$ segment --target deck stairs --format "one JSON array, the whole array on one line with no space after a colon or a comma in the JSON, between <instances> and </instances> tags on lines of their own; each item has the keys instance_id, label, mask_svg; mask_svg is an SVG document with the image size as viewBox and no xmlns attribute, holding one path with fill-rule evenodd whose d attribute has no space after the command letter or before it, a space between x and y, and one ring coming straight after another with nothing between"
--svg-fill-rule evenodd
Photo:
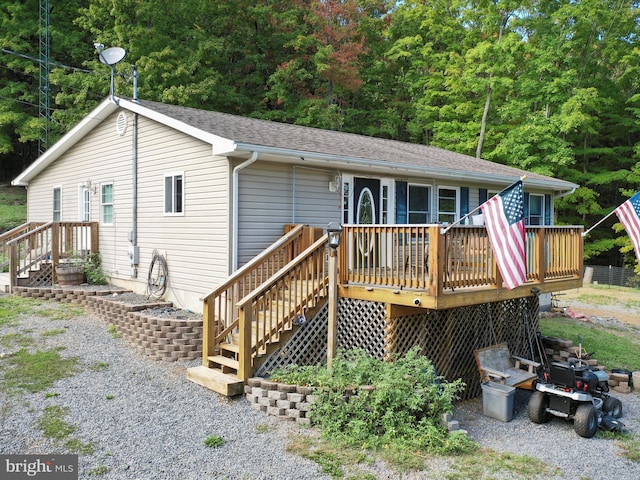
<instances>
[{"instance_id":1,"label":"deck stairs","mask_svg":"<svg viewBox=\"0 0 640 480\"><path fill-rule=\"evenodd\" d=\"M293 230L237 272L222 285L204 299L203 365L188 369L187 377L192 381L224 395L233 396L243 394L245 381L255 373L269 356L285 344L305 320L316 314L327 303L328 277L325 265L326 235L316 240L319 232L308 233L308 227Z\"/></svg>"}]
</instances>

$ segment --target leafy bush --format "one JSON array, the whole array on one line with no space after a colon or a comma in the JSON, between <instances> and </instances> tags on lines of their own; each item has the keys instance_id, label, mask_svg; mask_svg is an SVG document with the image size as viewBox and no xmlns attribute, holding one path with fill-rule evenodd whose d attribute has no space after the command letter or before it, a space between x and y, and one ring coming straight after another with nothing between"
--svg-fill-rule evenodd
<instances>
[{"instance_id":1,"label":"leafy bush","mask_svg":"<svg viewBox=\"0 0 640 480\"><path fill-rule=\"evenodd\" d=\"M103 285L107 284L107 279L102 269L102 263L101 254L98 252L94 252L87 255L84 260L84 274L88 283L94 285Z\"/></svg>"},{"instance_id":2,"label":"leafy bush","mask_svg":"<svg viewBox=\"0 0 640 480\"><path fill-rule=\"evenodd\" d=\"M388 363L374 359L361 350L339 352L330 370L325 367L288 367L274 372L271 379L288 383L298 383L301 379L305 385L316 387L319 396L312 407L310 418L321 429L323 437L349 445L371 448L388 448L396 450L423 451L442 454L461 453L473 450L477 446L463 434L449 433L442 421L443 414L453 412L453 402L464 387L460 379L450 383L437 375L433 366L426 357L419 355L419 347L414 347L405 356ZM359 389L364 385L372 385L371 389ZM350 396L344 393L355 392Z\"/></svg>"}]
</instances>

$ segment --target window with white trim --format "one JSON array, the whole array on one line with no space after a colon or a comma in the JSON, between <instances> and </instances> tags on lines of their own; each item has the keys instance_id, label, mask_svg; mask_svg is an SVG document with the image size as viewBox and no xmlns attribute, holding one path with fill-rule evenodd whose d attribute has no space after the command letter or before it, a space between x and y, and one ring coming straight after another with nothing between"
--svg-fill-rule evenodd
<instances>
[{"instance_id":1,"label":"window with white trim","mask_svg":"<svg viewBox=\"0 0 640 480\"><path fill-rule=\"evenodd\" d=\"M113 224L114 219L113 190L113 186L112 182L107 184L101 184L101 222L104 224Z\"/></svg>"},{"instance_id":2,"label":"window with white trim","mask_svg":"<svg viewBox=\"0 0 640 480\"><path fill-rule=\"evenodd\" d=\"M431 187L423 185L415 185L409 184L407 188L408 224L426 224L431 223L431 210L430 206L431 200Z\"/></svg>"},{"instance_id":3,"label":"window with white trim","mask_svg":"<svg viewBox=\"0 0 640 480\"><path fill-rule=\"evenodd\" d=\"M460 202L459 187L438 187L438 223L453 223L458 219L459 205Z\"/></svg>"},{"instance_id":4,"label":"window with white trim","mask_svg":"<svg viewBox=\"0 0 640 480\"><path fill-rule=\"evenodd\" d=\"M89 188L81 187L80 190L80 221L85 222L90 221L91 201L90 192Z\"/></svg>"},{"instance_id":5,"label":"window with white trim","mask_svg":"<svg viewBox=\"0 0 640 480\"><path fill-rule=\"evenodd\" d=\"M177 174L166 174L164 178L164 213L167 215L180 215L184 214L184 176L181 172Z\"/></svg>"},{"instance_id":6,"label":"window with white trim","mask_svg":"<svg viewBox=\"0 0 640 480\"><path fill-rule=\"evenodd\" d=\"M52 214L53 221L61 221L62 216L61 211L62 207L61 196L61 188L56 186L53 190L53 216Z\"/></svg>"},{"instance_id":7,"label":"window with white trim","mask_svg":"<svg viewBox=\"0 0 640 480\"><path fill-rule=\"evenodd\" d=\"M544 225L544 195L534 194L529 194L528 216L527 223L529 225Z\"/></svg>"}]
</instances>

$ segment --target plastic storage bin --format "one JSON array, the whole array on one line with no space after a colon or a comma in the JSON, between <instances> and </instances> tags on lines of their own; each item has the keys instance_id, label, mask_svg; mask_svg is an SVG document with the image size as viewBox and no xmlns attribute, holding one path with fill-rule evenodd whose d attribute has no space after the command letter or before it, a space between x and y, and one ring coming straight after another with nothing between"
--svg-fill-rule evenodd
<instances>
[{"instance_id":1,"label":"plastic storage bin","mask_svg":"<svg viewBox=\"0 0 640 480\"><path fill-rule=\"evenodd\" d=\"M513 416L513 401L515 393L515 387L504 385L494 382L489 381L482 383L483 399L483 411L484 415L506 422L512 421Z\"/></svg>"}]
</instances>

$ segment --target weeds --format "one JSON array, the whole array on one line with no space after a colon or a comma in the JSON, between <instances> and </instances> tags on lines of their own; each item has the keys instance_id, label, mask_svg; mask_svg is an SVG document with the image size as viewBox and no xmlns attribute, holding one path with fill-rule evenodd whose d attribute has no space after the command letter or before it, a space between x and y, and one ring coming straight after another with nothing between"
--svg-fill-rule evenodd
<instances>
[{"instance_id":1,"label":"weeds","mask_svg":"<svg viewBox=\"0 0 640 480\"><path fill-rule=\"evenodd\" d=\"M38 426L42 431L44 436L51 439L56 443L63 446L69 451L85 454L89 454L93 453L93 447L89 444L84 444L78 439L71 436L78 428L68 423L64 419L69 413L69 407L52 406L48 406L38 421Z\"/></svg>"},{"instance_id":2,"label":"weeds","mask_svg":"<svg viewBox=\"0 0 640 480\"><path fill-rule=\"evenodd\" d=\"M217 435L210 435L205 439L204 444L206 446L212 448L217 448L223 446L226 442L223 438Z\"/></svg>"},{"instance_id":3,"label":"weeds","mask_svg":"<svg viewBox=\"0 0 640 480\"><path fill-rule=\"evenodd\" d=\"M79 371L78 357L64 358L58 353L64 347L30 353L26 349L22 349L6 360L9 367L4 373L4 383L6 388L11 389L20 388L32 393L45 390L51 387L56 381L73 375Z\"/></svg>"}]
</instances>

